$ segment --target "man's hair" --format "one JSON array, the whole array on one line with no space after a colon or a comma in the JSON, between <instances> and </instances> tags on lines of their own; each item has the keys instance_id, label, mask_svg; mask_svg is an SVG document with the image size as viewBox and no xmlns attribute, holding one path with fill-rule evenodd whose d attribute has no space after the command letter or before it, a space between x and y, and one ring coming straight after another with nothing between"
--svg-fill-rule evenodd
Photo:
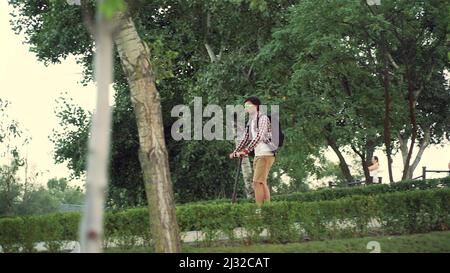
<instances>
[{"instance_id":1,"label":"man's hair","mask_svg":"<svg viewBox=\"0 0 450 273\"><path fill-rule=\"evenodd\" d=\"M374 158L378 163L379 161L377 156L374 156Z\"/></svg>"},{"instance_id":2,"label":"man's hair","mask_svg":"<svg viewBox=\"0 0 450 273\"><path fill-rule=\"evenodd\" d=\"M254 96L250 97L249 97L244 100L244 104L245 103L248 101L249 101L254 105L257 107L257 111L259 111L259 107L261 104L261 102L259 98Z\"/></svg>"}]
</instances>

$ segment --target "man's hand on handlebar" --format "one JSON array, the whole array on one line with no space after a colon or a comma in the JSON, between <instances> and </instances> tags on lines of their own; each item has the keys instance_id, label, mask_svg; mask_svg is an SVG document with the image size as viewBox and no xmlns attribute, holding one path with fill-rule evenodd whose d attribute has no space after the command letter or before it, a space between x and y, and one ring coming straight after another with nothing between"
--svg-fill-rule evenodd
<instances>
[{"instance_id":1,"label":"man's hand on handlebar","mask_svg":"<svg viewBox=\"0 0 450 273\"><path fill-rule=\"evenodd\" d=\"M230 159L238 158L243 157L247 155L245 152L241 151L241 152L234 153L234 152L229 155Z\"/></svg>"}]
</instances>

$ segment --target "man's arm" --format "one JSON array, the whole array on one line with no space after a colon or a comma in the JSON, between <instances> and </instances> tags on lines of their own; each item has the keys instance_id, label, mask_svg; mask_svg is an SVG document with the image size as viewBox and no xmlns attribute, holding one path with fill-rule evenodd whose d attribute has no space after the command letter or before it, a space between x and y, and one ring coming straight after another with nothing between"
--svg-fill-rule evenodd
<instances>
[{"instance_id":1,"label":"man's arm","mask_svg":"<svg viewBox=\"0 0 450 273\"><path fill-rule=\"evenodd\" d=\"M249 126L246 126L245 133L245 134L243 138L239 143L235 150L232 152L235 153L240 152L246 145L248 143L249 139Z\"/></svg>"},{"instance_id":2,"label":"man's arm","mask_svg":"<svg viewBox=\"0 0 450 273\"><path fill-rule=\"evenodd\" d=\"M246 153L247 154L254 149L260 140L264 132L265 133L267 131L269 123L269 119L267 116L263 116L259 118L260 125L259 123L258 126L259 129L257 134L255 138L252 139L252 140L246 149L243 150L245 154Z\"/></svg>"}]
</instances>

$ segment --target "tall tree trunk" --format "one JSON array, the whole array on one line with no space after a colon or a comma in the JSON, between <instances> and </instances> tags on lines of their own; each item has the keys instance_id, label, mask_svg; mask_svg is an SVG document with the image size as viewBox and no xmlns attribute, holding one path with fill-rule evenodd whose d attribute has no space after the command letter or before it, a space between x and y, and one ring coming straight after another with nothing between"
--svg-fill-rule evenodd
<instances>
[{"instance_id":1,"label":"tall tree trunk","mask_svg":"<svg viewBox=\"0 0 450 273\"><path fill-rule=\"evenodd\" d=\"M384 143L385 145L388 164L388 168L390 184L394 182L392 170L392 161L393 163L392 156L391 137L390 124L390 120L391 98L389 90L390 81L389 80L388 63L386 54L384 51L386 50L384 47L383 53L384 62L383 64L384 66L382 75L383 75L384 100L385 104L385 112L383 124L384 126Z\"/></svg>"},{"instance_id":2,"label":"tall tree trunk","mask_svg":"<svg viewBox=\"0 0 450 273\"><path fill-rule=\"evenodd\" d=\"M429 146L430 142L430 127L427 127L424 131L424 137L421 141L420 143L419 150L411 166L409 166L407 175L406 179L411 179L413 178L413 174L419 163L421 159L426 148ZM399 134L398 136L400 144L400 150L402 155L404 168L405 168L406 160L408 152L407 139L407 138Z\"/></svg>"},{"instance_id":3,"label":"tall tree trunk","mask_svg":"<svg viewBox=\"0 0 450 273\"><path fill-rule=\"evenodd\" d=\"M343 156L334 140L329 136L326 137L327 143L330 147L331 147L338 157L339 159L339 165L343 175L347 182L351 182L354 180L352 176L347 163L346 162L344 157Z\"/></svg>"},{"instance_id":4,"label":"tall tree trunk","mask_svg":"<svg viewBox=\"0 0 450 273\"><path fill-rule=\"evenodd\" d=\"M406 164L406 160L408 152L408 144L407 146L408 138L403 134L399 133L398 132L397 137L399 141L399 144L402 157L402 162L404 166Z\"/></svg>"},{"instance_id":5,"label":"tall tree trunk","mask_svg":"<svg viewBox=\"0 0 450 273\"><path fill-rule=\"evenodd\" d=\"M409 168L407 179L412 179L414 171L418 165L421 159L426 148L429 146L430 142L430 129L428 128L429 129L425 131L425 135L423 140L421 142L419 148L419 150L414 160L412 165Z\"/></svg>"},{"instance_id":6,"label":"tall tree trunk","mask_svg":"<svg viewBox=\"0 0 450 273\"><path fill-rule=\"evenodd\" d=\"M407 180L410 164L409 166L410 162L415 144L416 139L417 135L417 126L415 106L416 104L416 99L414 94L414 90L415 90L411 72L409 67L407 66L406 70L408 77L408 97L409 113L412 130L411 137L411 141L409 151L405 162L402 176L402 180Z\"/></svg>"},{"instance_id":7,"label":"tall tree trunk","mask_svg":"<svg viewBox=\"0 0 450 273\"><path fill-rule=\"evenodd\" d=\"M215 54L213 49L209 43L209 39L211 31L211 13L208 11L207 10L206 18L205 35L204 40L204 44L208 54L212 63L216 62L221 59L220 58L221 53L218 55Z\"/></svg>"},{"instance_id":8,"label":"tall tree trunk","mask_svg":"<svg viewBox=\"0 0 450 273\"><path fill-rule=\"evenodd\" d=\"M366 181L368 181L370 175L368 170L368 166L366 162L366 159L365 152L361 152L353 145L351 145L352 150L360 157L361 161L361 163L365 178Z\"/></svg>"},{"instance_id":9,"label":"tall tree trunk","mask_svg":"<svg viewBox=\"0 0 450 273\"><path fill-rule=\"evenodd\" d=\"M180 245L179 230L176 217L172 185L170 174L167 151L164 137L160 97L155 85L154 73L151 65L149 48L140 38L132 20L128 13L118 13L116 19L118 26L114 36L114 41L120 56L122 65L130 87L130 95L136 118L140 145L139 158L143 174L147 198L148 199L151 228L156 252L180 252Z\"/></svg>"},{"instance_id":10,"label":"tall tree trunk","mask_svg":"<svg viewBox=\"0 0 450 273\"><path fill-rule=\"evenodd\" d=\"M371 164L372 158L374 154L375 149L375 145L376 141L370 140L369 139L366 143L366 147L365 156L366 154L365 160L367 168L367 170L364 171L367 179L367 177L370 177L370 173L367 167Z\"/></svg>"},{"instance_id":11,"label":"tall tree trunk","mask_svg":"<svg viewBox=\"0 0 450 273\"><path fill-rule=\"evenodd\" d=\"M97 84L97 99L96 110L93 117L93 122L90 129L91 133L89 140L89 151L86 178L86 205L80 225L80 242L81 252L93 252L97 253L102 251L103 241L103 219L105 195L107 188L108 174L107 170L109 158L111 121L111 113L109 105L109 86L112 82L113 66L112 57L113 48L111 28L111 22L103 17L97 9L97 17L95 41L96 46L95 61L95 80Z\"/></svg>"},{"instance_id":12,"label":"tall tree trunk","mask_svg":"<svg viewBox=\"0 0 450 273\"><path fill-rule=\"evenodd\" d=\"M369 164L370 166L371 161L374 151L374 144L372 144L376 142L369 140L367 140L365 144L365 150L361 152L353 145L351 145L352 150L360 157L361 161L361 165L364 173L365 179L367 181L369 181L370 177L370 173L368 169Z\"/></svg>"}]
</instances>

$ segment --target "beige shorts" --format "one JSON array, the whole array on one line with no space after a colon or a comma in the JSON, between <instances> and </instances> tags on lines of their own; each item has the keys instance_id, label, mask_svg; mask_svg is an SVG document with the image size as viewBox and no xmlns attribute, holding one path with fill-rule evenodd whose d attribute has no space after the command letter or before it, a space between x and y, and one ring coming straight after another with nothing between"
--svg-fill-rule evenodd
<instances>
[{"instance_id":1,"label":"beige shorts","mask_svg":"<svg viewBox=\"0 0 450 273\"><path fill-rule=\"evenodd\" d=\"M253 183L262 183L267 184L267 180L270 169L273 164L275 160L275 156L271 155L266 155L268 156L256 156L253 161L253 171L254 169Z\"/></svg>"}]
</instances>

